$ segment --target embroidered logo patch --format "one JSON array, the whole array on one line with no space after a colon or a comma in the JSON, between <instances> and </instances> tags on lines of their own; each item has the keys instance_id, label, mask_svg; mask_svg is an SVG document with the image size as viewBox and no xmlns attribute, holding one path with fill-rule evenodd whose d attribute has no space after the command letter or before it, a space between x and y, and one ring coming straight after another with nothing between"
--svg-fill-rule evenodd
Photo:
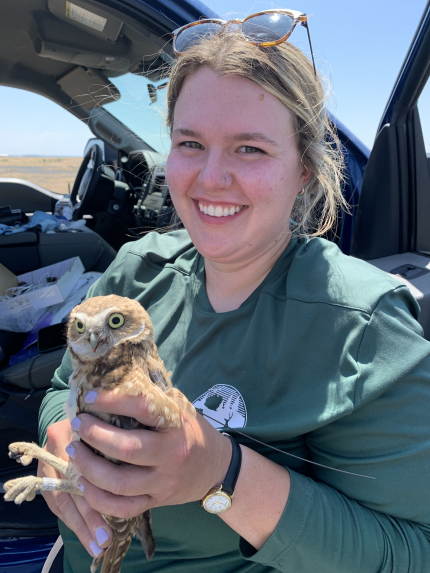
<instances>
[{"instance_id":1,"label":"embroidered logo patch","mask_svg":"<svg viewBox=\"0 0 430 573\"><path fill-rule=\"evenodd\" d=\"M246 406L243 398L240 392L235 388L229 385L217 384L212 387L193 402L195 407L209 422L215 429L230 428L242 428L246 426L247 418Z\"/></svg>"}]
</instances>

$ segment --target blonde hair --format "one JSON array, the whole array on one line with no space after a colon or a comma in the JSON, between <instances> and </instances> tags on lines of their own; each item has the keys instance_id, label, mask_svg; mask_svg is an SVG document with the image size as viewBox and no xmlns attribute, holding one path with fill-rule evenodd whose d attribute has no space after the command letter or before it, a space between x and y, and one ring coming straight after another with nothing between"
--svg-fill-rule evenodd
<instances>
[{"instance_id":1,"label":"blonde hair","mask_svg":"<svg viewBox=\"0 0 430 573\"><path fill-rule=\"evenodd\" d=\"M192 47L177 59L171 71L167 95L167 110L166 123L171 132L173 126L175 106L186 78L202 67L208 67L220 76L234 75L244 77L254 82L278 98L292 114L295 122L298 148L304 165L311 170L314 176L306 186L303 196L296 200L292 212L291 217L294 222L292 229L295 233L317 236L328 232L336 221L339 207L348 208L341 191L343 159L339 140L327 116L326 109L326 98L323 84L320 78L315 76L313 67L308 59L298 48L287 42L268 48L259 48L247 42L237 33L228 33L211 37Z\"/></svg>"}]
</instances>

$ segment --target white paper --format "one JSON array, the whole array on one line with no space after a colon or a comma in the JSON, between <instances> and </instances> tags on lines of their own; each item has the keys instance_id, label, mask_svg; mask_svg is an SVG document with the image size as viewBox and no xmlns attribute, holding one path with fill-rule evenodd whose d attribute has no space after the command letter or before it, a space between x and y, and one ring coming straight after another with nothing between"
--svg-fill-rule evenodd
<instances>
[{"instance_id":1,"label":"white paper","mask_svg":"<svg viewBox=\"0 0 430 573\"><path fill-rule=\"evenodd\" d=\"M72 3L67 1L66 4L66 17L71 19L100 32L104 29L107 19L91 12L76 5Z\"/></svg>"},{"instance_id":2,"label":"white paper","mask_svg":"<svg viewBox=\"0 0 430 573\"><path fill-rule=\"evenodd\" d=\"M17 297L7 302L7 306L12 314L16 314L28 309L32 309L33 306L30 300L27 296L23 295L24 296Z\"/></svg>"}]
</instances>

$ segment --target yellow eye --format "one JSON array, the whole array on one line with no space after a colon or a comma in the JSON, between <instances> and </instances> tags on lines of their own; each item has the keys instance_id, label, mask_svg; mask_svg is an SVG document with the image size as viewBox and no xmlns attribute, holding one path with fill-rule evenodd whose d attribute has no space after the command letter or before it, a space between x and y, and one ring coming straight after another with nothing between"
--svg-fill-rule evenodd
<instances>
[{"instance_id":1,"label":"yellow eye","mask_svg":"<svg viewBox=\"0 0 430 573\"><path fill-rule=\"evenodd\" d=\"M78 332L79 333L83 333L85 330L85 326L81 320L80 319L76 319L74 323L75 327Z\"/></svg>"},{"instance_id":2,"label":"yellow eye","mask_svg":"<svg viewBox=\"0 0 430 573\"><path fill-rule=\"evenodd\" d=\"M109 318L108 323L111 328L115 329L121 327L124 323L125 320L123 315L118 313L113 313Z\"/></svg>"}]
</instances>

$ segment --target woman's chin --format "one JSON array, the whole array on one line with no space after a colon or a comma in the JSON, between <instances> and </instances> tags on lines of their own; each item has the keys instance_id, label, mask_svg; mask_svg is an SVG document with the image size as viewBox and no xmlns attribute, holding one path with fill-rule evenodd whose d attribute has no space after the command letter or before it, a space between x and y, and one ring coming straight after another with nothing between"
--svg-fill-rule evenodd
<instances>
[{"instance_id":1,"label":"woman's chin","mask_svg":"<svg viewBox=\"0 0 430 573\"><path fill-rule=\"evenodd\" d=\"M230 262L239 258L244 246L242 243L243 239L240 241L234 240L234 237L226 237L222 239L218 238L201 236L200 234L195 237L191 236L194 245L199 253L206 259L216 262Z\"/></svg>"}]
</instances>

